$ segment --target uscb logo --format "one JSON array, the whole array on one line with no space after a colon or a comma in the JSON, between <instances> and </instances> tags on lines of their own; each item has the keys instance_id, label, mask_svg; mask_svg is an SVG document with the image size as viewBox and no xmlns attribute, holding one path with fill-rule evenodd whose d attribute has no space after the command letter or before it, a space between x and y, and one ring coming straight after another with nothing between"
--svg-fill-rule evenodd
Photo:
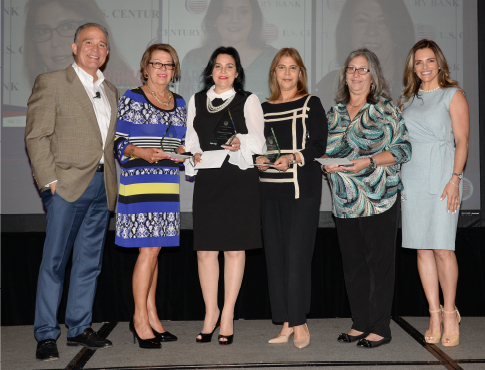
<instances>
[{"instance_id":1,"label":"uscb logo","mask_svg":"<svg viewBox=\"0 0 485 370\"><path fill-rule=\"evenodd\" d=\"M173 134L171 133L169 133L169 137L172 138L173 138Z\"/></svg>"},{"instance_id":2,"label":"uscb logo","mask_svg":"<svg viewBox=\"0 0 485 370\"><path fill-rule=\"evenodd\" d=\"M224 123L224 126L228 126L228 121L224 121L223 125Z\"/></svg>"},{"instance_id":3,"label":"uscb logo","mask_svg":"<svg viewBox=\"0 0 485 370\"><path fill-rule=\"evenodd\" d=\"M206 10L208 6L208 1L206 0L186 0L185 4L186 8L190 13L195 14L200 14L206 11Z\"/></svg>"},{"instance_id":4,"label":"uscb logo","mask_svg":"<svg viewBox=\"0 0 485 370\"><path fill-rule=\"evenodd\" d=\"M328 7L331 11L335 13L340 14L342 10L345 3L345 0L327 0Z\"/></svg>"},{"instance_id":5,"label":"uscb logo","mask_svg":"<svg viewBox=\"0 0 485 370\"><path fill-rule=\"evenodd\" d=\"M261 36L263 40L267 43L271 43L277 40L279 36L279 31L277 27L277 26L271 23L264 23L262 31Z\"/></svg>"},{"instance_id":6,"label":"uscb logo","mask_svg":"<svg viewBox=\"0 0 485 370\"><path fill-rule=\"evenodd\" d=\"M435 27L432 26L427 24L417 24L415 28L415 33L416 41L418 41L422 39L426 39L435 40L436 38L436 31Z\"/></svg>"}]
</instances>

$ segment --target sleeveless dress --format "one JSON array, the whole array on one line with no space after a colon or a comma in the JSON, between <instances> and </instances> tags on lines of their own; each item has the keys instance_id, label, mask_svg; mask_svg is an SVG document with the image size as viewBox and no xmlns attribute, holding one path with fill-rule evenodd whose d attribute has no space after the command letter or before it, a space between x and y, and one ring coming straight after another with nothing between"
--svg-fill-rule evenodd
<instances>
[{"instance_id":1,"label":"sleeveless dress","mask_svg":"<svg viewBox=\"0 0 485 370\"><path fill-rule=\"evenodd\" d=\"M412 146L412 157L410 161L402 165L402 179L404 187L405 199L402 203L402 247L412 249L433 249L454 250L459 211L454 214L446 212L447 198L439 201L445 187L451 178L453 172L455 148L450 111L450 103L458 88L447 88L429 92L422 92L419 97L404 106L403 114L409 133ZM462 198L463 186L460 180L460 199Z\"/></svg>"},{"instance_id":2,"label":"sleeveless dress","mask_svg":"<svg viewBox=\"0 0 485 370\"><path fill-rule=\"evenodd\" d=\"M145 247L170 247L179 246L180 230L179 169L179 164L168 159L151 164L141 158L133 159L123 155L126 147L131 144L144 148L161 148L160 141L164 137L164 151L175 151L184 139L186 131L186 108L184 99L174 92L174 109L164 110L152 105L140 87L127 91L118 104L118 117L115 141L115 155L119 160L121 169L119 194L116 221L116 229L115 244L124 247L132 248Z\"/></svg>"},{"instance_id":3,"label":"sleeveless dress","mask_svg":"<svg viewBox=\"0 0 485 370\"><path fill-rule=\"evenodd\" d=\"M195 178L193 204L194 250L215 251L235 251L262 248L260 206L259 171L254 167L242 170L237 166L230 163L228 155L220 168L199 170ZM245 96L237 93L228 107L217 113L209 113L206 104L207 97L206 92L200 92L194 95L196 111L193 126L198 136L200 147L203 151L221 150L221 146L210 144L215 141L214 130L229 108L237 131L241 134L249 134L245 122L244 107L249 94ZM215 106L222 104L224 100L217 98L211 102Z\"/></svg>"}]
</instances>

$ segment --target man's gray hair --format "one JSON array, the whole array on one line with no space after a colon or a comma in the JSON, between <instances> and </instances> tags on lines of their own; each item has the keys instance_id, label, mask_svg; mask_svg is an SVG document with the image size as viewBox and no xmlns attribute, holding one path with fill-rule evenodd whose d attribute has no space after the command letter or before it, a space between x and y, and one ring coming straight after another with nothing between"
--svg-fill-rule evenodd
<instances>
[{"instance_id":1,"label":"man's gray hair","mask_svg":"<svg viewBox=\"0 0 485 370\"><path fill-rule=\"evenodd\" d=\"M78 45L78 40L79 34L83 29L91 27L96 27L102 30L104 33L106 37L107 43L107 50L111 49L110 48L109 43L109 37L107 29L103 26L99 24L94 22L89 22L91 23L86 23L78 27L75 33L74 38L74 43Z\"/></svg>"}]
</instances>

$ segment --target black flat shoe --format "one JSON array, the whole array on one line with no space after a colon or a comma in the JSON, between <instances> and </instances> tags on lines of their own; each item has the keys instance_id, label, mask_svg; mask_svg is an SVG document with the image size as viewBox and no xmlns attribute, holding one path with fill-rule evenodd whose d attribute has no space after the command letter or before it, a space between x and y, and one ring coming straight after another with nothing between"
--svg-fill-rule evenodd
<instances>
[{"instance_id":1,"label":"black flat shoe","mask_svg":"<svg viewBox=\"0 0 485 370\"><path fill-rule=\"evenodd\" d=\"M45 361L59 360L59 355L56 343L57 342L53 339L44 339L46 340L39 341L37 345L36 356L37 361L38 360Z\"/></svg>"},{"instance_id":2,"label":"black flat shoe","mask_svg":"<svg viewBox=\"0 0 485 370\"><path fill-rule=\"evenodd\" d=\"M202 337L200 339L196 337L196 342L199 343L206 343L211 342L212 338L213 335L215 331L220 325L220 315L219 318L211 333L200 333L197 335Z\"/></svg>"},{"instance_id":3,"label":"black flat shoe","mask_svg":"<svg viewBox=\"0 0 485 370\"><path fill-rule=\"evenodd\" d=\"M350 343L364 338L368 336L370 334L368 333L363 333L359 335L353 336L346 333L341 333L338 337L337 341L343 343Z\"/></svg>"},{"instance_id":4,"label":"black flat shoe","mask_svg":"<svg viewBox=\"0 0 485 370\"><path fill-rule=\"evenodd\" d=\"M366 339L360 339L357 344L357 347L366 348L376 348L382 345L390 343L392 338L384 338L378 341L370 341Z\"/></svg>"},{"instance_id":5,"label":"black flat shoe","mask_svg":"<svg viewBox=\"0 0 485 370\"><path fill-rule=\"evenodd\" d=\"M94 350L107 348L112 347L112 342L104 338L99 337L93 329L89 327L85 329L83 333L78 335L74 337L67 337L67 346L83 346Z\"/></svg>"},{"instance_id":6,"label":"black flat shoe","mask_svg":"<svg viewBox=\"0 0 485 370\"><path fill-rule=\"evenodd\" d=\"M234 334L226 336L227 335L221 335L221 333L218 337L219 344L222 345L229 345L233 343ZM221 341L222 338L228 339L225 341Z\"/></svg>"},{"instance_id":7,"label":"black flat shoe","mask_svg":"<svg viewBox=\"0 0 485 370\"><path fill-rule=\"evenodd\" d=\"M134 327L134 323L132 319L129 324L129 328L133 335L134 342L135 344L137 339L140 348L149 349L159 349L161 348L161 344L159 340L157 338L141 339L138 335Z\"/></svg>"},{"instance_id":8,"label":"black flat shoe","mask_svg":"<svg viewBox=\"0 0 485 370\"><path fill-rule=\"evenodd\" d=\"M152 330L156 338L157 339L161 342L166 342L177 341L178 339L176 336L167 331L166 331L162 333L158 332L152 328Z\"/></svg>"}]
</instances>

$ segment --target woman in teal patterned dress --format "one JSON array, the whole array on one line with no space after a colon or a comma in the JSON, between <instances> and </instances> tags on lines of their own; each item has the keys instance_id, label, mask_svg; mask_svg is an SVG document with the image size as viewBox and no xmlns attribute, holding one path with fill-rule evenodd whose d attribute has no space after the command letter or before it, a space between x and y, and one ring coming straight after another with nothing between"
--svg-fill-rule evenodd
<instances>
[{"instance_id":1,"label":"woman in teal patterned dress","mask_svg":"<svg viewBox=\"0 0 485 370\"><path fill-rule=\"evenodd\" d=\"M417 261L419 274L429 306L430 320L428 329L425 333L426 343L440 343L442 326L443 330L442 345L449 347L459 345L459 325L460 317L455 302L458 274L458 266L455 254L455 240L459 213L458 210L463 190L461 179L467 157L469 130L469 115L468 104L463 92L456 82L449 77L449 69L445 58L440 48L434 41L422 40L415 44L409 53L404 73L405 87L401 104L405 118L409 128L410 139L413 146L413 159L402 168L403 181L406 191L406 199L402 208L402 218L403 248L417 249ZM440 304L440 286L443 294L444 308Z\"/></svg>"},{"instance_id":2,"label":"woman in teal patterned dress","mask_svg":"<svg viewBox=\"0 0 485 370\"><path fill-rule=\"evenodd\" d=\"M337 104L331 108L327 115L329 130L326 155L332 158L346 158L353 162L351 166L326 165L323 169L328 175L333 201L333 208L342 256L345 280L353 322L352 328L338 337L339 342L349 343L358 340L357 347L374 348L391 341L390 320L395 276L394 263L400 199L400 192L403 188L400 177L400 165L411 158L411 149L406 128L400 112L392 102L376 55L366 49L358 49L349 55L340 73L338 93L336 97Z\"/></svg>"},{"instance_id":3,"label":"woman in teal patterned dress","mask_svg":"<svg viewBox=\"0 0 485 370\"><path fill-rule=\"evenodd\" d=\"M121 169L120 184L116 223L116 234L115 243L120 246L130 248L139 248L139 254L133 273L133 292L135 307L133 319L130 323L130 329L142 348L160 348L160 342L178 340L175 336L165 331L157 313L155 302L156 287L158 278L158 255L161 247L174 247L179 245L180 225L179 180L179 162L183 160L171 159L171 152L181 153L185 151L182 144L186 131L186 108L184 98L167 90L171 80L179 76L180 70L177 54L171 46L166 44L154 44L145 51L140 64L142 73L146 83L143 87L128 90L119 102L115 152L120 161Z\"/></svg>"}]
</instances>

